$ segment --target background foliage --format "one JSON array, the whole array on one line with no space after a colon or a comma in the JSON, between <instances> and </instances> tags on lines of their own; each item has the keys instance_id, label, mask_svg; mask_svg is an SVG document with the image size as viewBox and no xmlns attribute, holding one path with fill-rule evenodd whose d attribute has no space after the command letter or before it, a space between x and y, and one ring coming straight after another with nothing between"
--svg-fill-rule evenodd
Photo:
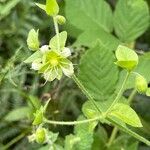
<instances>
[{"instance_id":1,"label":"background foliage","mask_svg":"<svg viewBox=\"0 0 150 150\"><path fill-rule=\"evenodd\" d=\"M39 105L51 97L52 99L48 108L47 117L56 120L76 120L81 113L81 108L86 99L81 93L73 82L67 78L64 77L60 82L56 81L52 83L48 83L43 87L44 80L22 62L30 55L30 51L27 49L26 40L28 31L33 28L40 29L40 39L42 39L42 45L48 43L49 38L54 35L54 28L51 20L39 9L35 5L33 0L28 1L24 0L0 0L0 65L1 69L0 74L0 141L1 147L11 149L36 149L42 147L37 144L32 144L28 142L27 137L31 131L31 123L28 118L35 111L30 109L30 102L34 103L38 101ZM67 44L72 49L73 55L71 58L74 63L78 64L82 54L94 45L96 40L108 47L108 52L102 50L98 47L100 52L92 50L85 54L81 59L79 77L81 81L92 80L92 86L85 82L85 86L93 95L96 100L104 100L113 97L113 93L117 89L113 86L117 83L120 84L121 78L118 81L118 76L123 76L124 72L120 74L115 66L109 62L114 61L113 52L118 44L122 42L125 42L129 44L135 40L135 48L143 51L138 51L139 55L150 50L150 26L144 34L143 33L148 26L146 19L148 16L148 8L144 10L141 4L137 11L132 12L125 5L121 5L121 13L130 12L131 18L121 18L125 15L119 13L119 3L115 10L116 0L100 1L97 5L97 0L67 0L58 2L61 8L61 14L65 15L67 19L67 24L60 29L68 31L69 36ZM98 146L105 150L105 144L111 132L112 128L107 125L98 126L94 134L90 131L85 134L85 132L89 125L85 126L75 127L55 126L49 126L50 131L59 132L59 138L57 142L62 146L65 138L65 148L69 150L73 145L67 144L72 140L76 145L76 140L74 135L70 135L74 129L74 134L80 136L83 142L78 145L77 149L89 149L98 150ZM150 139L150 101L148 97L136 94L132 103L132 106L136 111L142 120L144 127L140 130L136 131ZM138 142L133 138L123 133L116 139L111 148L117 150L123 145L125 149L129 150L140 149L144 149L148 148L143 144ZM149 53L140 57L140 63L137 70L150 81L150 60L150 55ZM125 95L126 98L130 95L130 89L134 88L132 76L127 85ZM101 79L99 82L94 83L97 73ZM92 73L87 72L86 76L82 72L92 68ZM107 78L108 71L113 76ZM131 26L125 25L129 21ZM123 24L123 29L118 25ZM112 11L115 9L114 17ZM103 88L101 92L97 89ZM138 13L140 8L142 13ZM107 68L103 68L107 63ZM82 7L84 3L86 7ZM137 22L140 18L141 22ZM97 60L101 57L101 61ZM77 129L81 127L81 131ZM135 16L133 21L132 16ZM89 137L94 136L94 139ZM42 0L40 2L44 3L44 1ZM79 119L83 118L81 115ZM147 1L150 5L149 0ZM103 87L107 85L104 89ZM91 148L91 143L93 143Z\"/></svg>"}]
</instances>

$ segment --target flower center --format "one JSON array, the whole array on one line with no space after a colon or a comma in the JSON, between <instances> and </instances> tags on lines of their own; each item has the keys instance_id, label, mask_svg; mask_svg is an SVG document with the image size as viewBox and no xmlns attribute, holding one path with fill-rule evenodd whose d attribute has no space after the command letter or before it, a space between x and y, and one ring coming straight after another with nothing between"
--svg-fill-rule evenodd
<instances>
[{"instance_id":1,"label":"flower center","mask_svg":"<svg viewBox=\"0 0 150 150\"><path fill-rule=\"evenodd\" d=\"M59 63L57 58L54 58L50 60L51 65L53 66L57 66Z\"/></svg>"}]
</instances>

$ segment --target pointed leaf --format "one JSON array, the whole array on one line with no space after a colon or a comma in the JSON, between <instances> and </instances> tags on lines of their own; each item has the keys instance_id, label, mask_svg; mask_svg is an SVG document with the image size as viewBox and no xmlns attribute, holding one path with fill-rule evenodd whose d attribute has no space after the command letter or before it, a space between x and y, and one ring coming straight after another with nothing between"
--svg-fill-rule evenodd
<instances>
[{"instance_id":1,"label":"pointed leaf","mask_svg":"<svg viewBox=\"0 0 150 150\"><path fill-rule=\"evenodd\" d=\"M140 120L138 116L134 110L129 106L125 104L121 103L117 103L114 107L112 111L111 111L109 115L111 116L115 116L117 118L130 125L136 127L142 127L141 121Z\"/></svg>"},{"instance_id":2,"label":"pointed leaf","mask_svg":"<svg viewBox=\"0 0 150 150\"><path fill-rule=\"evenodd\" d=\"M76 27L80 29L85 31L85 30L89 29L90 30L94 28L100 28L106 31L107 32L111 32L112 30L112 11L108 3L103 0L66 0L66 15L68 20ZM77 15L80 14L80 16Z\"/></svg>"},{"instance_id":3,"label":"pointed leaf","mask_svg":"<svg viewBox=\"0 0 150 150\"><path fill-rule=\"evenodd\" d=\"M116 7L114 15L114 25L115 31L118 37L124 42L128 43L132 42L142 34L145 32L149 25L150 18L148 4L143 0L119 0Z\"/></svg>"},{"instance_id":4,"label":"pointed leaf","mask_svg":"<svg viewBox=\"0 0 150 150\"><path fill-rule=\"evenodd\" d=\"M114 59L113 52L108 49L104 46L98 43L95 47L87 51L87 53L82 57L81 62L79 68L80 68L79 73L79 79L83 85L90 94L95 100L100 100L102 101L109 100L114 93L116 84L118 79L118 70L116 66L114 64Z\"/></svg>"}]
</instances>

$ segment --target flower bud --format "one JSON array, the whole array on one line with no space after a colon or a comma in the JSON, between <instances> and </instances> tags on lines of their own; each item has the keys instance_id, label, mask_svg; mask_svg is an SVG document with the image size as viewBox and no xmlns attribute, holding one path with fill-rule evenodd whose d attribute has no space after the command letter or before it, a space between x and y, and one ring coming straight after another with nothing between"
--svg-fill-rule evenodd
<instances>
[{"instance_id":1,"label":"flower bud","mask_svg":"<svg viewBox=\"0 0 150 150\"><path fill-rule=\"evenodd\" d=\"M58 24L62 25L65 24L66 20L66 18L64 16L58 15L57 14L56 19L58 23Z\"/></svg>"},{"instance_id":2,"label":"flower bud","mask_svg":"<svg viewBox=\"0 0 150 150\"><path fill-rule=\"evenodd\" d=\"M38 128L35 134L35 138L37 143L42 144L46 141L46 129L44 128Z\"/></svg>"},{"instance_id":3,"label":"flower bud","mask_svg":"<svg viewBox=\"0 0 150 150\"><path fill-rule=\"evenodd\" d=\"M37 110L35 114L35 118L32 124L34 125L38 125L42 123L43 121L43 114L42 110Z\"/></svg>"},{"instance_id":4,"label":"flower bud","mask_svg":"<svg viewBox=\"0 0 150 150\"><path fill-rule=\"evenodd\" d=\"M146 79L142 76L141 75L137 75L135 81L135 86L136 90L140 93L146 93L148 87Z\"/></svg>"},{"instance_id":5,"label":"flower bud","mask_svg":"<svg viewBox=\"0 0 150 150\"><path fill-rule=\"evenodd\" d=\"M30 50L35 51L39 49L39 45L40 45L38 38L38 30L36 31L33 29L32 28L29 32L27 40L27 44Z\"/></svg>"}]
</instances>

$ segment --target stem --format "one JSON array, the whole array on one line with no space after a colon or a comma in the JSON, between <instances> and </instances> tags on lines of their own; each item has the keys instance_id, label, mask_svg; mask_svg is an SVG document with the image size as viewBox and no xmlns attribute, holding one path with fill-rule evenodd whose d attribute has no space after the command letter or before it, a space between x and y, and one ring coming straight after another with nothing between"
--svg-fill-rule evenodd
<instances>
[{"instance_id":1,"label":"stem","mask_svg":"<svg viewBox=\"0 0 150 150\"><path fill-rule=\"evenodd\" d=\"M90 94L89 92L88 94L88 92L79 80L75 75L75 73L72 77L72 78L74 81L76 83L83 93L84 94L85 94L89 101L90 99L91 102L97 110L101 113L102 113L98 106L97 105L93 98Z\"/></svg>"},{"instance_id":2,"label":"stem","mask_svg":"<svg viewBox=\"0 0 150 150\"><path fill-rule=\"evenodd\" d=\"M3 149L6 150L7 149L20 140L26 135L26 131L25 133L22 133L13 139L8 143L5 145Z\"/></svg>"},{"instance_id":3,"label":"stem","mask_svg":"<svg viewBox=\"0 0 150 150\"><path fill-rule=\"evenodd\" d=\"M46 123L57 125L66 125L70 126L74 125L87 123L97 121L102 117L94 117L96 118L89 119L78 121L55 121L49 120L45 120L45 124Z\"/></svg>"},{"instance_id":4,"label":"stem","mask_svg":"<svg viewBox=\"0 0 150 150\"><path fill-rule=\"evenodd\" d=\"M109 140L107 146L110 147L116 136L119 129L116 127L114 127ZM128 98L128 104L130 105L136 93L136 89L134 89L131 93L129 97Z\"/></svg>"},{"instance_id":5,"label":"stem","mask_svg":"<svg viewBox=\"0 0 150 150\"><path fill-rule=\"evenodd\" d=\"M128 104L130 105L133 99L136 94L136 89L132 90L132 91L128 99Z\"/></svg>"},{"instance_id":6,"label":"stem","mask_svg":"<svg viewBox=\"0 0 150 150\"><path fill-rule=\"evenodd\" d=\"M113 144L112 143L114 140L118 131L118 128L116 127L114 127L108 142L107 145L107 147L109 147Z\"/></svg>"},{"instance_id":7,"label":"stem","mask_svg":"<svg viewBox=\"0 0 150 150\"><path fill-rule=\"evenodd\" d=\"M57 21L55 17L53 17L54 25L55 30L57 39L57 48L59 52L60 50L60 44L59 33L59 29Z\"/></svg>"},{"instance_id":8,"label":"stem","mask_svg":"<svg viewBox=\"0 0 150 150\"><path fill-rule=\"evenodd\" d=\"M127 81L130 74L130 72L127 72L126 76L120 89L115 99L111 105L107 110L105 114L106 114L107 117L107 114L111 111L114 106L119 100L123 93L125 85Z\"/></svg>"}]
</instances>

